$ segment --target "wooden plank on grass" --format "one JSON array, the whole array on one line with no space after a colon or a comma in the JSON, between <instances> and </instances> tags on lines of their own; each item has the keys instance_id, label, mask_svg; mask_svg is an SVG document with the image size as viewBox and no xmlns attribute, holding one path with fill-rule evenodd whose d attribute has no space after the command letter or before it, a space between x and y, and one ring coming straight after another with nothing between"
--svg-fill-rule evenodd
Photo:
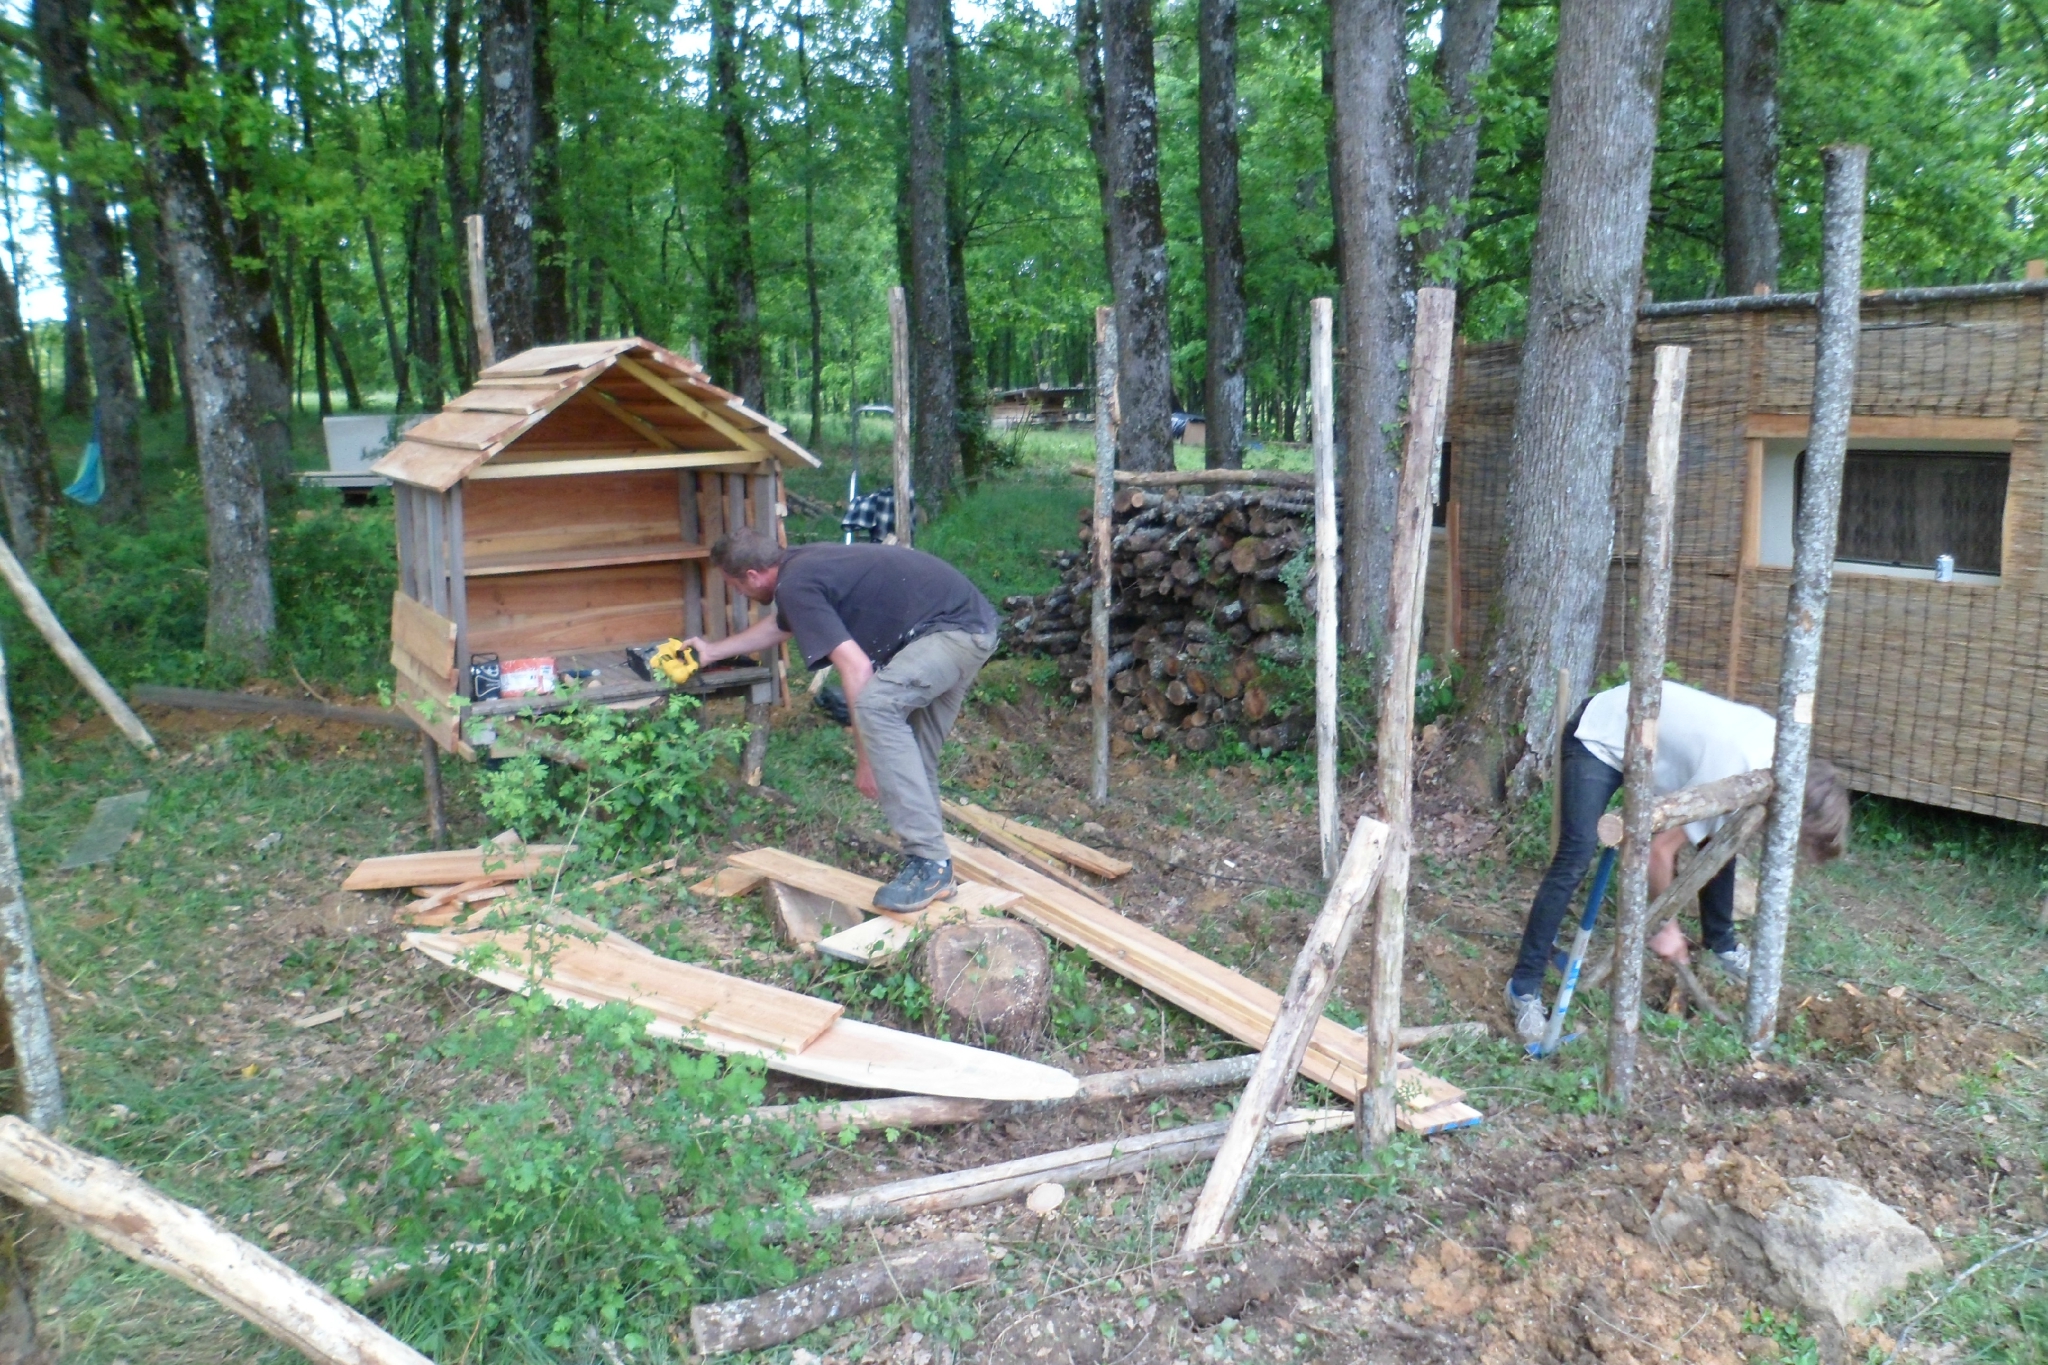
<instances>
[{"instance_id":1,"label":"wooden plank on grass","mask_svg":"<svg viewBox=\"0 0 2048 1365\"><path fill-rule=\"evenodd\" d=\"M1263 1047L1281 1006L1278 994L1125 917L1076 895L1058 883L994 851L948 837L956 868L961 876L1019 892L1023 899L1008 912L1066 943L1087 950L1098 963L1257 1049ZM1325 1018L1313 1031L1300 1072L1353 1101L1367 1076L1367 1041ZM1463 1099L1463 1091L1409 1066L1399 1072L1401 1084L1433 1082L1431 1093L1446 1103ZM1407 1132L1439 1131L1405 1106L1397 1122Z\"/></svg>"},{"instance_id":2,"label":"wooden plank on grass","mask_svg":"<svg viewBox=\"0 0 2048 1365\"><path fill-rule=\"evenodd\" d=\"M996 829L1082 870L1107 879L1120 878L1134 871L1134 864L1048 830L1026 824L1012 817L984 809L971 803L960 803L952 807L962 822L978 829Z\"/></svg>"},{"instance_id":3,"label":"wooden plank on grass","mask_svg":"<svg viewBox=\"0 0 2048 1365\"><path fill-rule=\"evenodd\" d=\"M873 904L874 895L882 886L881 882L774 848L760 848L733 855L728 861L732 867L760 873L765 877L871 913L882 914Z\"/></svg>"},{"instance_id":4,"label":"wooden plank on grass","mask_svg":"<svg viewBox=\"0 0 2048 1365\"><path fill-rule=\"evenodd\" d=\"M1110 899L1100 891L1067 872L1052 859L998 825L984 821L978 823L970 818L966 809L953 803L941 801L942 810L947 817L971 829L984 840L1042 876L1105 907L1110 905Z\"/></svg>"},{"instance_id":5,"label":"wooden plank on grass","mask_svg":"<svg viewBox=\"0 0 2048 1365\"><path fill-rule=\"evenodd\" d=\"M693 895L708 898L729 898L750 893L758 888L767 880L766 876L749 868L726 866L689 888Z\"/></svg>"},{"instance_id":6,"label":"wooden plank on grass","mask_svg":"<svg viewBox=\"0 0 2048 1365\"><path fill-rule=\"evenodd\" d=\"M631 952L571 935L527 928L464 934L455 939L456 951L467 954L490 949L508 969L524 977L534 974L581 994L647 1009L660 1020L788 1052L801 1052L819 1038L843 1013L842 1005L653 955Z\"/></svg>"},{"instance_id":7,"label":"wooden plank on grass","mask_svg":"<svg viewBox=\"0 0 2048 1365\"><path fill-rule=\"evenodd\" d=\"M515 881L552 867L571 846L529 844L517 851L500 848L456 850L386 856L364 860L353 869L343 883L343 890L359 891L389 889L419 885L452 885L487 878L497 881Z\"/></svg>"},{"instance_id":8,"label":"wooden plank on grass","mask_svg":"<svg viewBox=\"0 0 2048 1365\"><path fill-rule=\"evenodd\" d=\"M906 949L919 931L942 924L961 921L981 913L993 913L1016 903L1021 898L1015 893L972 882L961 884L953 900L940 902L900 919L879 915L859 925L816 941L818 950L825 955L859 964L872 964L890 960Z\"/></svg>"}]
</instances>

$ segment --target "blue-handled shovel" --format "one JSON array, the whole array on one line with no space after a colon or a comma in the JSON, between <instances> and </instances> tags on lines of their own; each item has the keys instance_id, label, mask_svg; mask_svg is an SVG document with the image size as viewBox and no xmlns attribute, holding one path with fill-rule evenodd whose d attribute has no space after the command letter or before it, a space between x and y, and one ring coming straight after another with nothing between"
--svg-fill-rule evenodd
<instances>
[{"instance_id":1,"label":"blue-handled shovel","mask_svg":"<svg viewBox=\"0 0 2048 1365\"><path fill-rule=\"evenodd\" d=\"M1596 869L1584 912L1569 953L1556 1003L1550 1013L1545 1037L1541 1042L1527 1044L1525 1050L1531 1057L1548 1057L1577 1037L1576 1033L1565 1035L1563 1031L1566 1018L1580 975L1598 915L1616 860L1616 848L1605 848Z\"/></svg>"}]
</instances>

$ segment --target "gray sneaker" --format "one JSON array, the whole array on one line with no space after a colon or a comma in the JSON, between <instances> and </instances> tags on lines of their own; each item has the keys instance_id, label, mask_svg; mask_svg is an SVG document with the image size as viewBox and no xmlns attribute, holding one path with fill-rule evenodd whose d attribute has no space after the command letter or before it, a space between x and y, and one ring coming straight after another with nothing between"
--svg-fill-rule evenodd
<instances>
[{"instance_id":1,"label":"gray sneaker","mask_svg":"<svg viewBox=\"0 0 2048 1365\"><path fill-rule=\"evenodd\" d=\"M950 899L957 891L950 860L934 860L912 855L906 858L904 865L895 878L876 892L873 903L879 909L896 913L905 913L921 909L940 899Z\"/></svg>"},{"instance_id":2,"label":"gray sneaker","mask_svg":"<svg viewBox=\"0 0 2048 1365\"><path fill-rule=\"evenodd\" d=\"M1751 951L1748 945L1738 943L1734 948L1726 951L1716 950L1711 954L1721 972L1738 986L1747 987L1751 960Z\"/></svg>"},{"instance_id":3,"label":"gray sneaker","mask_svg":"<svg viewBox=\"0 0 2048 1365\"><path fill-rule=\"evenodd\" d=\"M1516 1031L1522 1042L1531 1044L1543 1042L1547 1028L1547 1011L1540 995L1517 995L1510 981L1504 990L1507 1005L1514 1018Z\"/></svg>"}]
</instances>

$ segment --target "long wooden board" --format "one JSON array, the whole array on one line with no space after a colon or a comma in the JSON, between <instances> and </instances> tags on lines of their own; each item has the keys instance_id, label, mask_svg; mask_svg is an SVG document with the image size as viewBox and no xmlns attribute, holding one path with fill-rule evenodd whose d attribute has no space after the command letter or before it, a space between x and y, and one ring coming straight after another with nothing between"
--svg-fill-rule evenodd
<instances>
[{"instance_id":1,"label":"long wooden board","mask_svg":"<svg viewBox=\"0 0 2048 1365\"><path fill-rule=\"evenodd\" d=\"M789 1052L737 1037L688 1026L656 1013L647 1028L648 1034L719 1054L756 1056L774 1070L829 1083L859 1088L960 1098L1026 1102L1069 1098L1078 1090L1078 1079L1061 1069L956 1043L914 1035L841 1017L801 1052ZM435 960L507 990L524 994L535 986L525 974L499 966L464 965L458 960L470 936L408 933L406 943ZM593 1007L612 1002L612 997L552 979L537 984L555 1002ZM608 936L606 942L616 954L654 956L642 946Z\"/></svg>"},{"instance_id":2,"label":"long wooden board","mask_svg":"<svg viewBox=\"0 0 2048 1365\"><path fill-rule=\"evenodd\" d=\"M1253 1047L1263 1047L1281 1005L1277 993L1083 897L1004 855L948 836L955 866L961 876L1019 892L1023 899L1009 912L1068 944L1083 948L1103 965ZM1318 1023L1301 1068L1301 1073L1354 1101L1367 1077L1366 1041L1326 1018ZM1478 1112L1462 1105L1463 1091L1417 1070L1405 1067L1398 1077L1401 1088L1434 1101L1427 1109L1402 1108L1400 1126L1411 1131L1432 1132L1477 1122Z\"/></svg>"},{"instance_id":3,"label":"long wooden board","mask_svg":"<svg viewBox=\"0 0 2048 1365\"><path fill-rule=\"evenodd\" d=\"M568 850L569 846L528 844L518 856L497 847L487 853L474 849L406 854L367 859L357 865L343 882L343 890L360 891L429 885L459 884L487 877L502 880L519 880L550 867Z\"/></svg>"},{"instance_id":4,"label":"long wooden board","mask_svg":"<svg viewBox=\"0 0 2048 1365\"><path fill-rule=\"evenodd\" d=\"M996 912L1022 899L1015 893L977 883L962 883L953 900L939 902L901 919L882 915L819 940L816 947L823 954L849 962L868 964L886 962L905 950L919 931L946 923L961 922L979 914Z\"/></svg>"},{"instance_id":5,"label":"long wooden board","mask_svg":"<svg viewBox=\"0 0 2048 1365\"><path fill-rule=\"evenodd\" d=\"M660 1020L785 1052L801 1052L825 1033L844 1012L841 1005L646 953L625 952L611 945L535 927L440 936L408 935L408 942L444 965L456 965L461 954L487 951L495 954L488 970L527 982L536 974L573 992L648 1009Z\"/></svg>"},{"instance_id":6,"label":"long wooden board","mask_svg":"<svg viewBox=\"0 0 2048 1365\"><path fill-rule=\"evenodd\" d=\"M1107 879L1120 878L1134 871L1134 864L1048 830L1026 824L1011 817L985 809L971 803L947 804L949 813L972 827L997 829L1074 867Z\"/></svg>"}]
</instances>

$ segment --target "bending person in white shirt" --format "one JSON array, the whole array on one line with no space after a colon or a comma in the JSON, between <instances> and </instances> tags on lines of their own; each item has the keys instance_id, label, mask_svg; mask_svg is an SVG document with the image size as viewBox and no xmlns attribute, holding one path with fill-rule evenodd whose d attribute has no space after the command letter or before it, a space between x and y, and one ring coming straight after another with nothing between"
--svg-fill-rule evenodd
<instances>
[{"instance_id":1,"label":"bending person in white shirt","mask_svg":"<svg viewBox=\"0 0 2048 1365\"><path fill-rule=\"evenodd\" d=\"M1523 1041L1540 1041L1547 1019L1540 992L1559 930L1597 845L1597 822L1622 784L1629 689L1626 684L1592 696L1567 723L1558 787L1560 835L1556 854L1533 902L1506 998ZM1772 765L1776 721L1762 710L1668 681L1663 686L1654 769L1655 791L1662 795ZM1845 847L1849 797L1834 767L1823 758L1810 760L1801 830L1801 848L1816 862L1839 857ZM1746 984L1750 950L1735 937L1733 916L1734 864L1732 860L1700 893L1701 939L1717 964L1737 982ZM1657 833L1650 850L1649 887L1653 898L1671 884L1680 848L1704 841L1722 822L1716 818ZM1675 919L1658 928L1648 946L1668 960L1687 961L1687 942Z\"/></svg>"}]
</instances>

